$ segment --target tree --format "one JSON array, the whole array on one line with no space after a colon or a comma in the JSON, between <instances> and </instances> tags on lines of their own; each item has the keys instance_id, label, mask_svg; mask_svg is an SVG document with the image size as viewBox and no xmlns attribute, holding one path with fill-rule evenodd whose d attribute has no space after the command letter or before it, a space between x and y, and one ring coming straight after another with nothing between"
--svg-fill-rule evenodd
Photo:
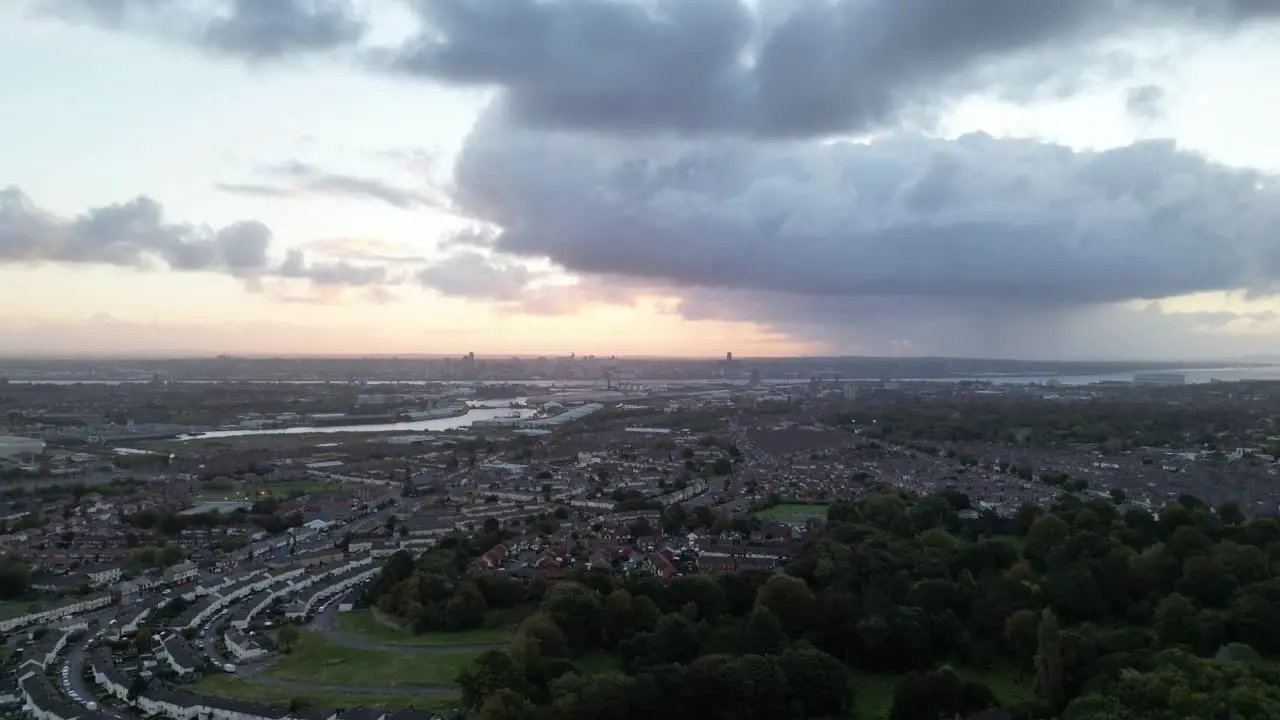
<instances>
[{"instance_id":1,"label":"tree","mask_svg":"<svg viewBox=\"0 0 1280 720\"><path fill-rule=\"evenodd\" d=\"M569 651L569 644L565 634L558 625L547 612L538 612L532 614L521 623L517 631L517 637L527 637L535 642L538 655L542 657L568 657Z\"/></svg>"},{"instance_id":2,"label":"tree","mask_svg":"<svg viewBox=\"0 0 1280 720\"><path fill-rule=\"evenodd\" d=\"M1060 708L1065 699L1063 646L1057 618L1051 610L1046 609L1042 612L1038 636L1038 646L1035 658L1036 672L1036 690L1039 697L1051 708Z\"/></svg>"},{"instance_id":3,"label":"tree","mask_svg":"<svg viewBox=\"0 0 1280 720\"><path fill-rule=\"evenodd\" d=\"M597 593L576 582L560 582L551 588L544 599L542 608L562 631L573 651L586 650L599 635L600 598Z\"/></svg>"},{"instance_id":4,"label":"tree","mask_svg":"<svg viewBox=\"0 0 1280 720\"><path fill-rule=\"evenodd\" d=\"M1237 527L1243 524L1246 519L1238 501L1227 501L1220 505L1217 511L1217 515L1224 526L1231 528Z\"/></svg>"},{"instance_id":5,"label":"tree","mask_svg":"<svg viewBox=\"0 0 1280 720\"><path fill-rule=\"evenodd\" d=\"M1070 528L1064 520L1056 515L1047 515L1038 518L1032 523L1025 539L1024 554L1027 558L1037 561L1043 562L1050 550L1063 544L1066 540L1070 533Z\"/></svg>"},{"instance_id":6,"label":"tree","mask_svg":"<svg viewBox=\"0 0 1280 720\"><path fill-rule=\"evenodd\" d=\"M628 637L634 632L632 628L632 596L626 589L618 589L609 594L605 599L601 619L602 644L606 647L614 647L622 640Z\"/></svg>"},{"instance_id":7,"label":"tree","mask_svg":"<svg viewBox=\"0 0 1280 720\"><path fill-rule=\"evenodd\" d=\"M167 567L175 564L182 560L184 554L181 546L175 543L167 543L159 551L157 555L157 562L162 566Z\"/></svg>"},{"instance_id":8,"label":"tree","mask_svg":"<svg viewBox=\"0 0 1280 720\"><path fill-rule=\"evenodd\" d=\"M127 695L129 701L131 702L137 699L148 687L148 682L140 675L133 675L130 684Z\"/></svg>"},{"instance_id":9,"label":"tree","mask_svg":"<svg viewBox=\"0 0 1280 720\"><path fill-rule=\"evenodd\" d=\"M473 581L464 581L458 585L453 595L445 606L445 628L452 631L471 629L478 627L482 624L487 613L488 609L484 596Z\"/></svg>"},{"instance_id":10,"label":"tree","mask_svg":"<svg viewBox=\"0 0 1280 720\"><path fill-rule=\"evenodd\" d=\"M287 624L280 627L277 633L277 640L283 650L287 651L291 649L295 643L300 639L300 631L293 624Z\"/></svg>"},{"instance_id":11,"label":"tree","mask_svg":"<svg viewBox=\"0 0 1280 720\"><path fill-rule=\"evenodd\" d=\"M1007 646L1014 656L1028 663L1034 659L1037 648L1040 619L1035 612L1029 609L1020 609L1008 616L1005 622L1004 637Z\"/></svg>"},{"instance_id":12,"label":"tree","mask_svg":"<svg viewBox=\"0 0 1280 720\"><path fill-rule=\"evenodd\" d=\"M960 679L952 669L945 667L937 671L913 674L900 681L895 690L890 720L935 720L939 718L962 717L993 707L997 704L992 691L982 684Z\"/></svg>"},{"instance_id":13,"label":"tree","mask_svg":"<svg viewBox=\"0 0 1280 720\"><path fill-rule=\"evenodd\" d=\"M1074 699L1062 714L1063 720L1094 720L1098 718L1116 718L1124 720L1157 720L1191 718L1266 718L1280 716L1280 673L1264 665L1240 662L1221 662L1200 658L1178 650L1165 650L1150 659L1148 668L1127 670L1094 691Z\"/></svg>"},{"instance_id":14,"label":"tree","mask_svg":"<svg viewBox=\"0 0 1280 720\"><path fill-rule=\"evenodd\" d=\"M764 654L776 652L786 645L788 638L787 633L778 619L768 607L762 606L756 606L748 617L743 633L744 648L746 652Z\"/></svg>"},{"instance_id":15,"label":"tree","mask_svg":"<svg viewBox=\"0 0 1280 720\"><path fill-rule=\"evenodd\" d=\"M20 598L28 594L31 589L31 572L29 566L17 560L6 559L0 561L0 599L11 600Z\"/></svg>"},{"instance_id":16,"label":"tree","mask_svg":"<svg viewBox=\"0 0 1280 720\"><path fill-rule=\"evenodd\" d=\"M525 675L508 651L493 649L482 653L469 665L459 672L456 681L462 692L462 698L465 708L479 709L489 696L503 689L519 692L525 687Z\"/></svg>"},{"instance_id":17,"label":"tree","mask_svg":"<svg viewBox=\"0 0 1280 720\"><path fill-rule=\"evenodd\" d=\"M717 617L725 610L727 602L724 589L712 577L700 574L694 575L681 575L672 580L670 587L671 601L673 605L682 606L687 603L694 603L698 610L698 618L714 622Z\"/></svg>"},{"instance_id":18,"label":"tree","mask_svg":"<svg viewBox=\"0 0 1280 720\"><path fill-rule=\"evenodd\" d=\"M628 676L615 672L597 673L586 675L571 672L553 681L551 685L552 700L550 717L560 720L588 720L629 717L632 700L634 681Z\"/></svg>"},{"instance_id":19,"label":"tree","mask_svg":"<svg viewBox=\"0 0 1280 720\"><path fill-rule=\"evenodd\" d=\"M784 651L778 658L778 666L785 678L795 702L799 704L804 717L840 717L852 706L853 698L848 680L848 670L838 659L805 643L796 643Z\"/></svg>"},{"instance_id":20,"label":"tree","mask_svg":"<svg viewBox=\"0 0 1280 720\"><path fill-rule=\"evenodd\" d=\"M653 633L653 649L658 661L662 663L675 663L684 664L690 662L698 656L699 642L696 626L681 613L668 613L659 621Z\"/></svg>"},{"instance_id":21,"label":"tree","mask_svg":"<svg viewBox=\"0 0 1280 720\"><path fill-rule=\"evenodd\" d=\"M815 606L815 596L803 579L782 575L774 575L757 591L756 606L768 608L779 621L784 629L794 638L807 629L814 614Z\"/></svg>"},{"instance_id":22,"label":"tree","mask_svg":"<svg viewBox=\"0 0 1280 720\"><path fill-rule=\"evenodd\" d=\"M133 641L138 653L143 654L149 653L153 646L153 634L151 628L141 628L135 635Z\"/></svg>"},{"instance_id":23,"label":"tree","mask_svg":"<svg viewBox=\"0 0 1280 720\"><path fill-rule=\"evenodd\" d=\"M500 688L488 696L483 702L479 710L479 720L533 720L536 716L536 707L525 697L507 688Z\"/></svg>"},{"instance_id":24,"label":"tree","mask_svg":"<svg viewBox=\"0 0 1280 720\"><path fill-rule=\"evenodd\" d=\"M1040 505L1031 502L1027 502L1020 505L1015 514L1012 523L1012 530L1014 534L1021 537L1025 537L1036 520L1043 515L1043 509Z\"/></svg>"}]
</instances>

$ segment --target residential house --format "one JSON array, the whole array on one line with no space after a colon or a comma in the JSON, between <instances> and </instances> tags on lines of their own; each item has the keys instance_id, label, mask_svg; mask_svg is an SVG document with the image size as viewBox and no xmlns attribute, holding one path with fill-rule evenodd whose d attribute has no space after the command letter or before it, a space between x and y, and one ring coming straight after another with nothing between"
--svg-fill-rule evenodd
<instances>
[{"instance_id":1,"label":"residential house","mask_svg":"<svg viewBox=\"0 0 1280 720\"><path fill-rule=\"evenodd\" d=\"M161 645L163 654L170 668L180 676L192 675L204 666L204 662L181 636L174 634L165 639Z\"/></svg>"},{"instance_id":2,"label":"residential house","mask_svg":"<svg viewBox=\"0 0 1280 720\"><path fill-rule=\"evenodd\" d=\"M235 629L229 629L224 634L224 640L228 649L238 662L244 662L265 656L268 652L250 637Z\"/></svg>"},{"instance_id":3,"label":"residential house","mask_svg":"<svg viewBox=\"0 0 1280 720\"><path fill-rule=\"evenodd\" d=\"M358 708L346 709L338 714L337 720L383 720L387 717L387 713L382 710L371 708Z\"/></svg>"},{"instance_id":4,"label":"residential house","mask_svg":"<svg viewBox=\"0 0 1280 720\"><path fill-rule=\"evenodd\" d=\"M220 697L205 697L201 699L203 706L202 720L277 720L288 716L288 712L260 704Z\"/></svg>"},{"instance_id":5,"label":"residential house","mask_svg":"<svg viewBox=\"0 0 1280 720\"><path fill-rule=\"evenodd\" d=\"M196 581L198 577L198 568L192 562L182 562L165 569L164 573L165 581L169 584L175 586L182 585Z\"/></svg>"},{"instance_id":6,"label":"residential house","mask_svg":"<svg viewBox=\"0 0 1280 720\"><path fill-rule=\"evenodd\" d=\"M43 675L32 672L28 672L20 678L19 684L25 709L36 720L73 720L90 715L89 711L79 706L69 704L61 694L56 691Z\"/></svg>"},{"instance_id":7,"label":"residential house","mask_svg":"<svg viewBox=\"0 0 1280 720\"><path fill-rule=\"evenodd\" d=\"M338 710L331 708L311 706L298 709L290 713L289 717L293 720L336 720L338 715Z\"/></svg>"},{"instance_id":8,"label":"residential house","mask_svg":"<svg viewBox=\"0 0 1280 720\"><path fill-rule=\"evenodd\" d=\"M84 574L88 577L91 587L103 587L119 581L122 576L122 570L119 565L109 564L95 564L82 569Z\"/></svg>"},{"instance_id":9,"label":"residential house","mask_svg":"<svg viewBox=\"0 0 1280 720\"><path fill-rule=\"evenodd\" d=\"M436 720L439 716L432 712L409 708L396 711L387 716L387 720Z\"/></svg>"},{"instance_id":10,"label":"residential house","mask_svg":"<svg viewBox=\"0 0 1280 720\"><path fill-rule=\"evenodd\" d=\"M123 702L127 701L130 687L132 682L131 678L113 664L109 647L99 647L93 654L89 662L95 684L102 688L103 692Z\"/></svg>"},{"instance_id":11,"label":"residential house","mask_svg":"<svg viewBox=\"0 0 1280 720\"><path fill-rule=\"evenodd\" d=\"M152 684L137 697L135 702L138 708L150 715L164 717L173 720L196 720L201 717L202 701L199 697L171 686L160 684Z\"/></svg>"}]
</instances>

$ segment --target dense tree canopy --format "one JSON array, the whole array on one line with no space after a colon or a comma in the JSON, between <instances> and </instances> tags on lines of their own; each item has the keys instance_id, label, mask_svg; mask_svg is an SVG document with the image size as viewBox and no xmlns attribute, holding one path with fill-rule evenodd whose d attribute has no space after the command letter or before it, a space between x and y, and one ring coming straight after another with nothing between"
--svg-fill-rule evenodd
<instances>
[{"instance_id":1,"label":"dense tree canopy","mask_svg":"<svg viewBox=\"0 0 1280 720\"><path fill-rule=\"evenodd\" d=\"M892 718L934 720L1001 704L1020 717L1150 719L1280 717L1279 677L1267 662L1280 654L1280 574L1280 522L1269 518L1244 520L1232 506L1215 510L1188 496L1174 500L1154 514L1104 497L1083 501L1067 494L1049 508L1027 505L1009 519L982 512L976 520L959 519L969 500L955 492L918 498L883 490L854 503L830 506L827 526L785 571L683 576L665 584L639 570L626 574L580 570L571 581L526 584L501 574L467 575L466 560L487 549L484 541L450 541L417 560L393 555L371 591L370 602L421 627L450 628L480 625L497 612L525 617L510 647L487 653L460 677L467 705L482 717L627 719L848 717L854 706L855 677L895 675ZM1025 697L998 697L975 677L1002 675L1026 688Z\"/></svg>"}]
</instances>

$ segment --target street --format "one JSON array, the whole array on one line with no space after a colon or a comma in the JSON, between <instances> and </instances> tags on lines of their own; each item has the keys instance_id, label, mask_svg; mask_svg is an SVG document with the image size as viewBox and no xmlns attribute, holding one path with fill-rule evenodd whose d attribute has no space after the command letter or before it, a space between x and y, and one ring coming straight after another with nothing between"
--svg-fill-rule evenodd
<instances>
[{"instance_id":1,"label":"street","mask_svg":"<svg viewBox=\"0 0 1280 720\"><path fill-rule=\"evenodd\" d=\"M117 616L120 608L112 607L105 610L83 617L87 621L98 619L98 627L91 627L85 635L73 643L68 651L59 676L59 682L64 693L76 704L83 705L88 702L96 702L100 713L118 720L125 720L128 716L99 701L94 688L83 678L87 660L88 645L106 633L109 628L108 623Z\"/></svg>"}]
</instances>

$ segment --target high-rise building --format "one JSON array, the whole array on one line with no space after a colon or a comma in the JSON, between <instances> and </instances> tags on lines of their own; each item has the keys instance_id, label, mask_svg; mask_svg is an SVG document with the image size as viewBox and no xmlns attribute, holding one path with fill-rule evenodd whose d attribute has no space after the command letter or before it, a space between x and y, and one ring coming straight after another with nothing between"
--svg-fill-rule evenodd
<instances>
[{"instance_id":1,"label":"high-rise building","mask_svg":"<svg viewBox=\"0 0 1280 720\"><path fill-rule=\"evenodd\" d=\"M731 351L727 352L726 351L725 361L731 363L733 360L733 355Z\"/></svg>"}]
</instances>

